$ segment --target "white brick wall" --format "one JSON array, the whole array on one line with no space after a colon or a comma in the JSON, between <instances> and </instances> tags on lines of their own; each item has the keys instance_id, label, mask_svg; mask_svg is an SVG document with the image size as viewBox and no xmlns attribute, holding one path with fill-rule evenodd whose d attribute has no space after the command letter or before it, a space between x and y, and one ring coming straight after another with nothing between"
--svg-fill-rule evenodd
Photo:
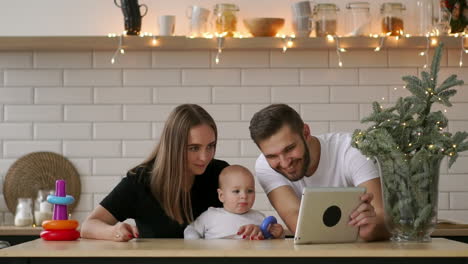
<instances>
[{"instance_id":1,"label":"white brick wall","mask_svg":"<svg viewBox=\"0 0 468 264\"><path fill-rule=\"evenodd\" d=\"M278 50L224 50L219 64L214 63L215 52L209 51L129 51L118 57L115 64L109 64L113 51L63 51L59 52L11 51L0 51L0 184L10 166L22 155L35 151L51 151L65 155L78 169L82 182L82 196L73 216L82 220L120 180L127 170L141 161L153 150L169 112L178 104L191 102L200 104L212 114L218 125L219 137L216 157L232 163L242 164L252 170L259 151L250 138L248 127L252 114L271 103L285 102L296 109L310 126L314 135L335 131L348 131L368 127L359 120L370 113L372 101L377 100L386 106L409 93L403 87L401 76L419 74L425 61L417 49L392 49L375 52L371 50L350 50L342 54L343 68L338 68L336 50L288 50L285 54ZM449 169L445 159L441 166L439 205L440 217L468 221L468 153L462 153L457 163ZM449 132L468 130L468 84L458 88L458 93L453 99L454 107L448 109ZM458 68L459 50L451 49L442 57L441 79L453 73L468 82L468 67ZM258 183L255 208L262 210L268 215L276 215ZM12 223L12 215L7 210L0 192L0 218L5 223ZM468 55L464 55L464 60L468 62Z\"/></svg>"}]
</instances>

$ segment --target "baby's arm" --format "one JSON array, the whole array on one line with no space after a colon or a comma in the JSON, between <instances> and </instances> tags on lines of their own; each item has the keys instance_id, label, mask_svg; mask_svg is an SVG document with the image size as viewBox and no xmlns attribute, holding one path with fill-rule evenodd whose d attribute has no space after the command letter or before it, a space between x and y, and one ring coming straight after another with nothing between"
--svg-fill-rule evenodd
<instances>
[{"instance_id":1,"label":"baby's arm","mask_svg":"<svg viewBox=\"0 0 468 264\"><path fill-rule=\"evenodd\" d=\"M269 232L271 233L274 238L283 238L284 236L284 230L281 224L271 224L269 228Z\"/></svg>"},{"instance_id":2,"label":"baby's arm","mask_svg":"<svg viewBox=\"0 0 468 264\"><path fill-rule=\"evenodd\" d=\"M201 239L202 237L203 236L199 233L197 231L193 225L193 223L192 223L185 228L184 233L184 239L194 240L197 239Z\"/></svg>"},{"instance_id":3,"label":"baby's arm","mask_svg":"<svg viewBox=\"0 0 468 264\"><path fill-rule=\"evenodd\" d=\"M195 239L201 239L205 237L204 231L205 227L204 229L203 217L202 219L203 214L202 214L193 222L185 228L184 233L184 239L194 240Z\"/></svg>"}]
</instances>

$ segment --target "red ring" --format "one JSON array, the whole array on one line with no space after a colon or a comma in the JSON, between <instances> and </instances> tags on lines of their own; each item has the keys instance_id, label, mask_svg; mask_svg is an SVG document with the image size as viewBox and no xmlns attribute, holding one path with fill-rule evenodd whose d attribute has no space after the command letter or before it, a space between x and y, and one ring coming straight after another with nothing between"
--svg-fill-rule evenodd
<instances>
[{"instance_id":1,"label":"red ring","mask_svg":"<svg viewBox=\"0 0 468 264\"><path fill-rule=\"evenodd\" d=\"M41 238L45 240L56 241L69 241L78 239L80 237L80 233L76 230L45 230L40 233Z\"/></svg>"}]
</instances>

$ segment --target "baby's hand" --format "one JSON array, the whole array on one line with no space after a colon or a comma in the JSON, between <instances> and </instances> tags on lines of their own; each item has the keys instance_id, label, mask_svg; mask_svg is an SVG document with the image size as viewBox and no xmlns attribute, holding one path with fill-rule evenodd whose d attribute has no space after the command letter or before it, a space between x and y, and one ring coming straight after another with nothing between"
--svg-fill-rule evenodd
<instances>
[{"instance_id":1,"label":"baby's hand","mask_svg":"<svg viewBox=\"0 0 468 264\"><path fill-rule=\"evenodd\" d=\"M281 238L283 235L284 230L281 224L271 224L268 231L271 233L274 238Z\"/></svg>"},{"instance_id":2,"label":"baby's hand","mask_svg":"<svg viewBox=\"0 0 468 264\"><path fill-rule=\"evenodd\" d=\"M241 235L243 239L254 240L263 240L264 238L259 226L251 224L247 225L245 225L240 227L238 231L237 235Z\"/></svg>"}]
</instances>

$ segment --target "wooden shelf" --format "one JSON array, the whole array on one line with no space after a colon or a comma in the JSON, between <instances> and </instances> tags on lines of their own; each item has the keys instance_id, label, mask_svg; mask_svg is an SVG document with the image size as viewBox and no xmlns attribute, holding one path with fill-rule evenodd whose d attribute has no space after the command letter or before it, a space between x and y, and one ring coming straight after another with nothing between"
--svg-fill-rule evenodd
<instances>
[{"instance_id":1,"label":"wooden shelf","mask_svg":"<svg viewBox=\"0 0 468 264\"><path fill-rule=\"evenodd\" d=\"M0 236L39 236L40 232L43 230L42 227L26 227L6 226L0 226Z\"/></svg>"},{"instance_id":2,"label":"wooden shelf","mask_svg":"<svg viewBox=\"0 0 468 264\"><path fill-rule=\"evenodd\" d=\"M42 36L38 37L32 36L12 37L4 36L0 38L0 51L7 51L38 50L49 51L72 50L112 50L116 49L119 41L118 37L110 38L106 36ZM195 38L188 38L183 36L169 37L158 37L158 45L154 46L152 43L152 37L128 36L124 38L123 45L125 49L132 50L150 50L154 49L161 50L208 50L217 48L217 39ZM281 49L284 44L284 40L280 38L268 37L257 37L255 38L225 38L224 45L224 49ZM380 38L362 37L343 37L339 39L340 43L340 47L350 49L365 49L374 48L379 45ZM393 37L385 38L384 48L426 48L426 37L419 37L401 38L397 40ZM298 49L333 49L337 46L334 41L330 42L325 38L295 38L293 48ZM446 48L460 48L461 39L453 37L439 37L438 40L444 42ZM465 46L468 46L468 42L465 38Z\"/></svg>"}]
</instances>

